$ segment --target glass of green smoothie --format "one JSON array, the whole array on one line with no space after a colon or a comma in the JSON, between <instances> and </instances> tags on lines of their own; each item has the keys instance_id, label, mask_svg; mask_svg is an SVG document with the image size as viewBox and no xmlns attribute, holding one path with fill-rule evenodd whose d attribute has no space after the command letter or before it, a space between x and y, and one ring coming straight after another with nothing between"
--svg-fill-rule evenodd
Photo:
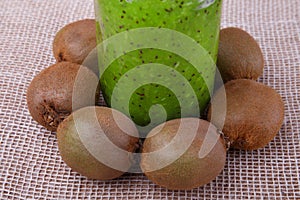
<instances>
[{"instance_id":1,"label":"glass of green smoothie","mask_svg":"<svg viewBox=\"0 0 300 200\"><path fill-rule=\"evenodd\" d=\"M142 133L146 133L155 126L168 120L184 117L200 117L209 102L212 93L216 68L215 64L217 56L220 22L222 0L101 0L95 0L95 8L97 24L98 55L99 59L100 80L102 92L107 104L131 117Z\"/></svg>"}]
</instances>

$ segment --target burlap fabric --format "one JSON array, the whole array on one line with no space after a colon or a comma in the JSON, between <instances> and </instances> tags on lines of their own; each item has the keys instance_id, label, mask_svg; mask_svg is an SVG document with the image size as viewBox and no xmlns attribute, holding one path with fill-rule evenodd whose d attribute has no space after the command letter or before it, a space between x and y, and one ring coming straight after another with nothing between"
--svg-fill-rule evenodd
<instances>
[{"instance_id":1,"label":"burlap fabric","mask_svg":"<svg viewBox=\"0 0 300 200\"><path fill-rule=\"evenodd\" d=\"M233 150L228 151L228 160L224 170L217 179L206 186L189 191L169 191L153 184L143 175L127 174L116 180L106 182L89 180L72 171L62 160L58 151L56 135L46 130L35 122L30 116L26 106L26 90L33 77L55 61L52 55L52 41L56 32L67 23L81 19L94 17L93 0L12 0L8 1L0 0L0 159L0 199L148 199L296 199L300 199L300 89L300 0L224 0L222 27L233 26L243 28L254 36L263 50L266 62L263 76L259 81L271 86L281 94L285 103L285 121L278 135L266 148L256 151L248 152Z\"/></svg>"}]
</instances>

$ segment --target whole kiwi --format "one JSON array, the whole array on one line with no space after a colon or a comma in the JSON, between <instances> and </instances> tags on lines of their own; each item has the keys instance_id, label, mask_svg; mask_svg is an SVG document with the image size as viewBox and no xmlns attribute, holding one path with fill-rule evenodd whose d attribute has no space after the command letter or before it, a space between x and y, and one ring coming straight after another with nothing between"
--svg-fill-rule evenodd
<instances>
[{"instance_id":1,"label":"whole kiwi","mask_svg":"<svg viewBox=\"0 0 300 200\"><path fill-rule=\"evenodd\" d=\"M43 70L37 75L34 78L28 88L27 93L27 102L28 108L34 120L46 128L51 131L56 131L58 125L62 121L74 110L87 106L95 105L99 92L98 78L92 71L85 67L78 64L67 62L59 62Z\"/></svg>"},{"instance_id":2,"label":"whole kiwi","mask_svg":"<svg viewBox=\"0 0 300 200\"><path fill-rule=\"evenodd\" d=\"M86 19L78 21L69 24L65 26L57 33L53 42L53 51L55 59L59 62L66 61L75 63L82 64L91 51L95 48L97 44L96 39L96 23L94 19Z\"/></svg>"},{"instance_id":3,"label":"whole kiwi","mask_svg":"<svg viewBox=\"0 0 300 200\"><path fill-rule=\"evenodd\" d=\"M264 60L262 52L258 44L255 40L250 34L243 30L238 28L230 27L221 30L220 33L219 46L217 62L217 66L220 72L224 82L236 79L251 79L256 80L263 72L264 64Z\"/></svg>"},{"instance_id":4,"label":"whole kiwi","mask_svg":"<svg viewBox=\"0 0 300 200\"><path fill-rule=\"evenodd\" d=\"M275 136L280 129L284 118L284 104L280 95L273 89L261 83L251 80L243 79L229 81L224 85L225 89L223 88L218 90L213 97L208 113L208 119L220 129L222 129L224 134L229 140L233 148L245 150L253 150L261 148L267 145ZM226 94L226 103L220 101ZM227 113L220 113L221 110ZM226 109L222 108L226 105ZM224 127L221 126L224 122ZM225 115L225 123L224 121L224 117Z\"/></svg>"},{"instance_id":5,"label":"whole kiwi","mask_svg":"<svg viewBox=\"0 0 300 200\"><path fill-rule=\"evenodd\" d=\"M134 152L138 145L138 132L134 124L130 119L120 112L106 107L98 107L92 106L80 109L74 112L59 125L57 132L58 145L60 154L67 165L77 172L91 179L105 180L117 178L126 172L130 167L132 163L132 152Z\"/></svg>"},{"instance_id":6,"label":"whole kiwi","mask_svg":"<svg viewBox=\"0 0 300 200\"><path fill-rule=\"evenodd\" d=\"M149 134L144 143L141 158L141 169L149 179L160 186L174 190L190 190L206 184L215 179L224 167L226 158L226 149L224 141L217 129L209 122L196 118L183 118L169 121L153 129Z\"/></svg>"}]
</instances>

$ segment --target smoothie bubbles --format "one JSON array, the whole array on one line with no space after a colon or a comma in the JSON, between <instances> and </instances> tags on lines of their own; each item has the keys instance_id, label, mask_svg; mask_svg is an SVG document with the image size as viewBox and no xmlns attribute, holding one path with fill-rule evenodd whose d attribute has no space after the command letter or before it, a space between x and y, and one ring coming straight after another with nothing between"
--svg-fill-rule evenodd
<instances>
[{"instance_id":1,"label":"smoothie bubbles","mask_svg":"<svg viewBox=\"0 0 300 200\"><path fill-rule=\"evenodd\" d=\"M134 121L142 134L146 134L154 127L168 120L185 117L199 117L205 110L212 94L214 80L216 68L215 64L217 56L221 7L221 0L140 0L95 0L99 62L100 82L104 97L108 105L124 113Z\"/></svg>"}]
</instances>

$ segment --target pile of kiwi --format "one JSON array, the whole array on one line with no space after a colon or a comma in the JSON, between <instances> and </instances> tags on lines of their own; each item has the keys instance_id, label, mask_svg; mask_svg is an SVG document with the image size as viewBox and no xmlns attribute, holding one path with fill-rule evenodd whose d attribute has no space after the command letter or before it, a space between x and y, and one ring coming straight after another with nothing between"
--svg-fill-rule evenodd
<instances>
[{"instance_id":1,"label":"pile of kiwi","mask_svg":"<svg viewBox=\"0 0 300 200\"><path fill-rule=\"evenodd\" d=\"M188 190L205 185L215 179L224 168L226 161L226 153L229 148L234 148L244 150L255 150L264 147L273 139L283 123L284 111L284 104L279 94L273 89L256 81L263 72L264 62L261 49L254 39L246 32L237 28L228 28L221 30L220 35L219 52L217 65L223 81L218 86L208 108L207 120L195 118L185 118L168 121L151 130L144 141L139 138L139 133L134 123L122 113L114 109L97 105L100 89L97 71L97 55L90 52L96 47L96 22L90 18L72 23L62 28L57 34L53 43L53 52L57 63L45 69L35 76L30 85L27 92L27 100L28 108L34 120L49 130L57 133L59 151L65 163L75 171L91 179L106 180L117 178L127 172L137 160L143 173L156 184L169 189L178 190ZM140 159L135 160L134 155L138 152L142 153Z\"/></svg>"},{"instance_id":2,"label":"pile of kiwi","mask_svg":"<svg viewBox=\"0 0 300 200\"><path fill-rule=\"evenodd\" d=\"M245 31L238 28L231 27L220 30L220 35L218 57L217 66L224 82L224 84L215 92L208 110L208 120L222 130L230 145L233 148L244 150L255 150L266 146L275 136L280 129L284 119L284 104L280 95L272 88L256 81L262 75L264 66L264 61L262 52L258 44L252 36Z\"/></svg>"}]
</instances>

